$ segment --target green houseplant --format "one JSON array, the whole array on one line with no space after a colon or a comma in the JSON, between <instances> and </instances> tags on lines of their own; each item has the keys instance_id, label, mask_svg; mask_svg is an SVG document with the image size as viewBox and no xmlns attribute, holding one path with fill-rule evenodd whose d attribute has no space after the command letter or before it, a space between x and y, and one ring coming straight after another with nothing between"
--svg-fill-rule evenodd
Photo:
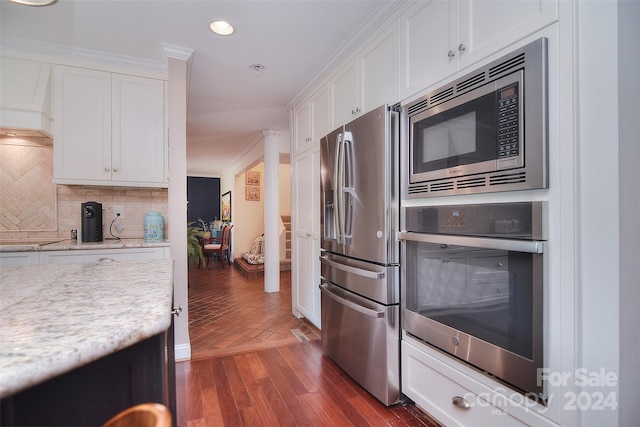
<instances>
[{"instance_id":1,"label":"green houseplant","mask_svg":"<svg viewBox=\"0 0 640 427\"><path fill-rule=\"evenodd\" d=\"M201 242L204 232L200 226L194 226L196 222L189 222L187 229L187 244L188 266L196 263L201 264L205 262L204 255L202 249Z\"/></svg>"}]
</instances>

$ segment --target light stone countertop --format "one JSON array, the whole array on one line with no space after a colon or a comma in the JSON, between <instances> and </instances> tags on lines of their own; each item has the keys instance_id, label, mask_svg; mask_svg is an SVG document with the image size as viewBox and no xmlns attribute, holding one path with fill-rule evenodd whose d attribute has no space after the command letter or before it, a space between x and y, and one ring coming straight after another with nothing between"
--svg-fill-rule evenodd
<instances>
[{"instance_id":1,"label":"light stone countertop","mask_svg":"<svg viewBox=\"0 0 640 427\"><path fill-rule=\"evenodd\" d=\"M26 241L14 242L6 242L0 241L0 252L21 252L44 251L80 250L103 249L140 248L163 247L170 247L169 240L159 241L147 241L143 239L133 239L125 238L118 240L106 239L100 242L83 242L69 239L63 240L49 239L43 242L30 242Z\"/></svg>"},{"instance_id":2,"label":"light stone countertop","mask_svg":"<svg viewBox=\"0 0 640 427\"><path fill-rule=\"evenodd\" d=\"M99 263L23 266L2 268L0 272L0 391L1 399L108 355L165 331L170 327L173 291L173 259L156 259L145 261L108 261Z\"/></svg>"}]
</instances>

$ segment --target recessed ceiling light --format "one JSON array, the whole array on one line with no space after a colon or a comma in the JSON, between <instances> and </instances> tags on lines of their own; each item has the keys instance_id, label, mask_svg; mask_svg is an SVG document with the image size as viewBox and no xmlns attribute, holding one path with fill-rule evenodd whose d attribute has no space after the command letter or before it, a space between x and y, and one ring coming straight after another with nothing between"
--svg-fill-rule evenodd
<instances>
[{"instance_id":1,"label":"recessed ceiling light","mask_svg":"<svg viewBox=\"0 0 640 427\"><path fill-rule=\"evenodd\" d=\"M58 0L9 0L12 2L24 5L31 6L44 6L52 4L56 2Z\"/></svg>"},{"instance_id":2,"label":"recessed ceiling light","mask_svg":"<svg viewBox=\"0 0 640 427\"><path fill-rule=\"evenodd\" d=\"M211 21L209 28L215 33L221 35L226 36L230 35L234 33L234 28L231 24L226 21L222 20Z\"/></svg>"}]
</instances>

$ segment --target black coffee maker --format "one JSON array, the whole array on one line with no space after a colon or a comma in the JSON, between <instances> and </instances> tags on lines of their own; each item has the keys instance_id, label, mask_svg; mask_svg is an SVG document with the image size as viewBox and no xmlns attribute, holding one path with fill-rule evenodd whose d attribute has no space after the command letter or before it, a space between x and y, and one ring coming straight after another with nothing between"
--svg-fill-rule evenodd
<instances>
[{"instance_id":1,"label":"black coffee maker","mask_svg":"<svg viewBox=\"0 0 640 427\"><path fill-rule=\"evenodd\" d=\"M99 242L103 240L102 223L102 205L103 204L91 201L81 204L82 212L82 242Z\"/></svg>"}]
</instances>

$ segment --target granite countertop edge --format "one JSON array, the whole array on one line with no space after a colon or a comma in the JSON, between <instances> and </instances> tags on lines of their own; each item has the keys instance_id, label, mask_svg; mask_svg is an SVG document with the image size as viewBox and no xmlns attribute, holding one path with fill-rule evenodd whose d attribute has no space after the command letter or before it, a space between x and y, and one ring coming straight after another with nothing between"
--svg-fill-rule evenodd
<instances>
[{"instance_id":1,"label":"granite countertop edge","mask_svg":"<svg viewBox=\"0 0 640 427\"><path fill-rule=\"evenodd\" d=\"M4 267L0 272L0 309L3 313L0 323L0 398L4 398L116 352L167 330L171 325L171 311L173 303L173 259L156 259L141 261L115 261L96 263Z\"/></svg>"},{"instance_id":2,"label":"granite countertop edge","mask_svg":"<svg viewBox=\"0 0 640 427\"><path fill-rule=\"evenodd\" d=\"M32 243L26 242L6 243L0 242L0 253L5 252L34 252L53 251L76 250L116 249L168 247L170 246L169 240L157 241L150 241L142 239L127 238L125 239L113 240L109 239L98 242L81 242L69 239L51 242L52 243Z\"/></svg>"}]
</instances>

